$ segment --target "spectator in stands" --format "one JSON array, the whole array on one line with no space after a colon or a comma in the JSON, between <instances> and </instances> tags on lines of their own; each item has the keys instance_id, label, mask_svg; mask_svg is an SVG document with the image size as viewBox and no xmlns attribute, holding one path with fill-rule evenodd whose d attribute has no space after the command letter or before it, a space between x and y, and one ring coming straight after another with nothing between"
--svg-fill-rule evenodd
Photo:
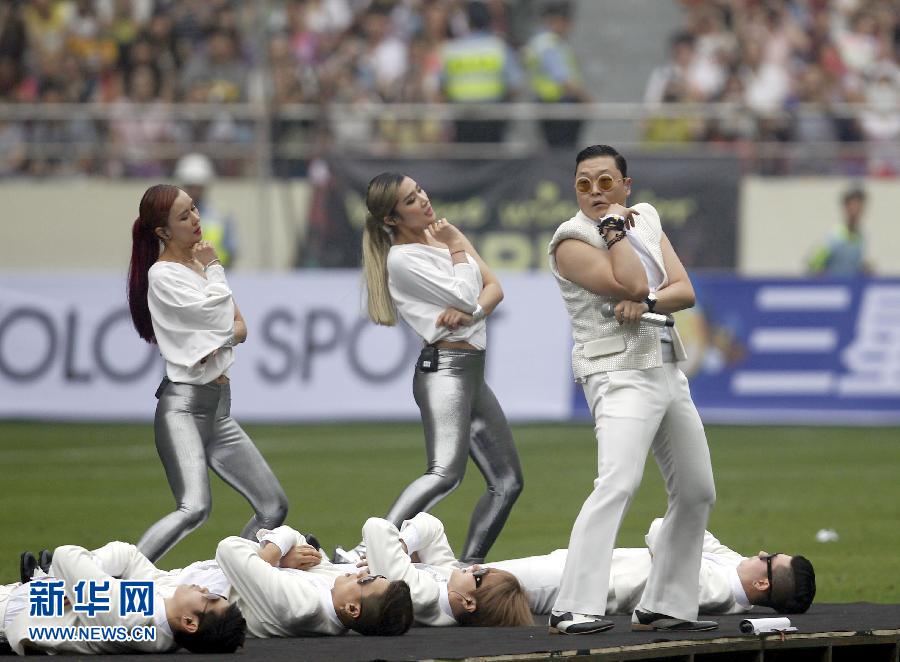
<instances>
[{"instance_id":1,"label":"spectator in stands","mask_svg":"<svg viewBox=\"0 0 900 662\"><path fill-rule=\"evenodd\" d=\"M808 66L798 78L795 89L794 102L807 105L803 112L794 118L792 138L800 142L825 143L839 141L838 125L831 111L831 103L834 97L834 82L821 67L814 63ZM813 111L808 107L814 106Z\"/></svg>"},{"instance_id":2,"label":"spectator in stands","mask_svg":"<svg viewBox=\"0 0 900 662\"><path fill-rule=\"evenodd\" d=\"M525 61L531 84L531 90L536 99L543 103L574 103L590 101L590 96L584 88L581 71L574 51L568 41L571 24L571 6L568 1L547 3L542 10L542 29L530 40L525 49ZM572 147L578 139L582 122L578 120L563 120L547 119L540 122L547 144L553 147Z\"/></svg>"},{"instance_id":3,"label":"spectator in stands","mask_svg":"<svg viewBox=\"0 0 900 662\"><path fill-rule=\"evenodd\" d=\"M192 59L182 77L182 89L186 96L190 90L190 95L194 100L218 103L226 103L246 100L247 66L242 60L238 51L237 38L235 34L220 29L211 34L207 42L206 52Z\"/></svg>"},{"instance_id":4,"label":"spectator in stands","mask_svg":"<svg viewBox=\"0 0 900 662\"><path fill-rule=\"evenodd\" d=\"M21 15L21 8L19 4L11 2L0 3L0 58L10 58L15 67L19 67L26 52L27 40L26 27ZM0 80L0 94L4 94L4 89Z\"/></svg>"},{"instance_id":5,"label":"spectator in stands","mask_svg":"<svg viewBox=\"0 0 900 662\"><path fill-rule=\"evenodd\" d=\"M837 43L842 61L851 71L862 74L875 64L880 48L878 33L878 26L873 15L866 11L860 11L851 17L849 29L837 31Z\"/></svg>"},{"instance_id":6,"label":"spectator in stands","mask_svg":"<svg viewBox=\"0 0 900 662\"><path fill-rule=\"evenodd\" d=\"M690 73L696 59L694 38L691 34L683 32L672 37L670 44L671 62L656 68L652 73L647 85L644 98L647 103L685 103L699 100L700 92L692 87ZM690 141L696 139L703 129L702 122L693 117L685 116L672 117L661 116L650 118L646 123L644 139L653 142L676 143Z\"/></svg>"},{"instance_id":7,"label":"spectator in stands","mask_svg":"<svg viewBox=\"0 0 900 662\"><path fill-rule=\"evenodd\" d=\"M385 2L373 2L363 17L362 25L365 41L364 49L358 61L358 73L364 85L379 98L385 101L395 101L399 96L398 89L402 78L407 73L408 59L406 44L393 34L390 17L391 5Z\"/></svg>"},{"instance_id":8,"label":"spectator in stands","mask_svg":"<svg viewBox=\"0 0 900 662\"><path fill-rule=\"evenodd\" d=\"M72 5L67 2L61 2L57 0L33 0L23 6L22 15L26 28L29 49L38 56L51 55L59 55L64 52L66 44L66 33L72 14Z\"/></svg>"},{"instance_id":9,"label":"spectator in stands","mask_svg":"<svg viewBox=\"0 0 900 662\"><path fill-rule=\"evenodd\" d=\"M648 103L659 103L675 101L685 102L696 99L697 93L691 91L689 81L689 72L695 61L695 38L687 32L681 32L672 37L670 43L670 61L654 69L648 82L644 96L644 101Z\"/></svg>"},{"instance_id":10,"label":"spectator in stands","mask_svg":"<svg viewBox=\"0 0 900 662\"><path fill-rule=\"evenodd\" d=\"M859 188L854 188L844 193L842 200L843 222L828 239L826 243L813 254L808 263L810 273L819 276L837 276L841 277L867 275L871 275L872 269L865 259L865 242L860 228L866 202L866 192Z\"/></svg>"},{"instance_id":11,"label":"spectator in stands","mask_svg":"<svg viewBox=\"0 0 900 662\"><path fill-rule=\"evenodd\" d=\"M22 172L26 163L27 156L26 133L21 123L7 121L0 119L0 178L18 174Z\"/></svg>"},{"instance_id":12,"label":"spectator in stands","mask_svg":"<svg viewBox=\"0 0 900 662\"><path fill-rule=\"evenodd\" d=\"M744 88L746 105L757 114L759 122L758 135L760 139L774 139L786 126L786 117L779 112L784 109L791 90L791 81L785 68L774 61L764 57L763 45L756 42L746 42L743 48L743 62L740 72Z\"/></svg>"},{"instance_id":13,"label":"spectator in stands","mask_svg":"<svg viewBox=\"0 0 900 662\"><path fill-rule=\"evenodd\" d=\"M154 148L159 144L173 141L176 137L176 128L170 117L169 112L159 98L159 81L155 70L148 66L139 66L132 73L128 96L117 103L113 111L114 118L110 126L110 141L117 149L117 155L111 163L112 174L136 177L158 177L164 175L166 171L163 161L154 154Z\"/></svg>"},{"instance_id":14,"label":"spectator in stands","mask_svg":"<svg viewBox=\"0 0 900 662\"><path fill-rule=\"evenodd\" d=\"M476 0L468 4L468 20L470 32L466 35L448 42L442 54L443 66L441 78L441 88L444 99L451 103L461 104L474 103L496 103L510 100L518 94L522 79L522 71L514 54L506 42L491 32L491 15L484 2ZM502 141L507 120L487 119L458 119L456 123L456 141L461 142L478 142L497 143Z\"/></svg>"},{"instance_id":15,"label":"spectator in stands","mask_svg":"<svg viewBox=\"0 0 900 662\"><path fill-rule=\"evenodd\" d=\"M29 162L29 174L35 176L85 174L92 172L98 135L92 120L81 117L73 116L36 120L32 126L30 137L35 152ZM48 108L65 101L63 84L49 79L42 84L41 93L41 104Z\"/></svg>"},{"instance_id":16,"label":"spectator in stands","mask_svg":"<svg viewBox=\"0 0 900 662\"><path fill-rule=\"evenodd\" d=\"M859 123L868 148L869 173L878 176L894 176L900 173L900 155L897 151L897 140L900 134L900 69L893 61L885 59L872 66L867 70L864 83L865 97L870 105L859 114Z\"/></svg>"}]
</instances>

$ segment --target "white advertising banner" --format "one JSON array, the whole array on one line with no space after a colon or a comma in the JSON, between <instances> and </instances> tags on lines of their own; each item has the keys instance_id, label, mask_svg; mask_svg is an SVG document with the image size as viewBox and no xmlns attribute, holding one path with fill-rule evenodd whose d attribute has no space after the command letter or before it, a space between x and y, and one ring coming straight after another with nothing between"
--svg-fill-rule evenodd
<instances>
[{"instance_id":1,"label":"white advertising banner","mask_svg":"<svg viewBox=\"0 0 900 662\"><path fill-rule=\"evenodd\" d=\"M232 275L228 280L249 327L248 341L238 347L231 371L234 416L243 421L292 421L419 418L411 390L414 364L422 343L402 325L396 328L377 327L364 319L360 271L329 270L278 274ZM155 407L154 393L165 368L156 348L141 341L132 326L125 297L124 276L58 272L44 275L0 273L0 418L91 420L150 420ZM547 273L503 275L505 300L489 320L487 379L510 420L569 419L572 409L569 323L555 283Z\"/></svg>"}]
</instances>

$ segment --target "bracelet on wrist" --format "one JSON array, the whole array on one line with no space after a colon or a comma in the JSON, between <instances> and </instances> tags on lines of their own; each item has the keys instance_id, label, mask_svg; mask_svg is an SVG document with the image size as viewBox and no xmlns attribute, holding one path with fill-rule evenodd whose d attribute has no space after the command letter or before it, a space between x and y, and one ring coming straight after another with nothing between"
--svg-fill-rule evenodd
<instances>
[{"instance_id":1,"label":"bracelet on wrist","mask_svg":"<svg viewBox=\"0 0 900 662\"><path fill-rule=\"evenodd\" d=\"M614 237L610 239L606 234L603 238L606 243L607 250L609 249L618 242L622 240L626 236L626 232L623 230L617 232ZM607 234L613 234L612 233Z\"/></svg>"},{"instance_id":2,"label":"bracelet on wrist","mask_svg":"<svg viewBox=\"0 0 900 662\"><path fill-rule=\"evenodd\" d=\"M611 230L626 231L626 220L624 217L617 215L609 215L603 218L602 218L598 226L598 231L602 234Z\"/></svg>"},{"instance_id":3,"label":"bracelet on wrist","mask_svg":"<svg viewBox=\"0 0 900 662\"><path fill-rule=\"evenodd\" d=\"M217 263L221 265L220 261L217 257L206 264L203 268L204 272L208 270L209 267Z\"/></svg>"},{"instance_id":4,"label":"bracelet on wrist","mask_svg":"<svg viewBox=\"0 0 900 662\"><path fill-rule=\"evenodd\" d=\"M457 253L464 253L466 252L465 249L457 249L459 250L452 251L450 252L451 256Z\"/></svg>"}]
</instances>

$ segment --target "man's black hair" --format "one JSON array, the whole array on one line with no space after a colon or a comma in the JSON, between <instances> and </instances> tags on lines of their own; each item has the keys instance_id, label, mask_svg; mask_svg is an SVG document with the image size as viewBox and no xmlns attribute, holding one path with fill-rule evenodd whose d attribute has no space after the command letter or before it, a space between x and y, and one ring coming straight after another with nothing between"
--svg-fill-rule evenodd
<instances>
[{"instance_id":1,"label":"man's black hair","mask_svg":"<svg viewBox=\"0 0 900 662\"><path fill-rule=\"evenodd\" d=\"M567 0L555 0L546 3L540 10L540 14L542 17L547 16L559 16L568 19L571 17L571 3Z\"/></svg>"},{"instance_id":2,"label":"man's black hair","mask_svg":"<svg viewBox=\"0 0 900 662\"><path fill-rule=\"evenodd\" d=\"M608 145L599 144L587 147L579 152L576 158L576 171L578 165L583 161L597 157L608 156L613 157L617 168L618 168L623 178L627 177L627 163L625 157L620 154L616 149Z\"/></svg>"},{"instance_id":3,"label":"man's black hair","mask_svg":"<svg viewBox=\"0 0 900 662\"><path fill-rule=\"evenodd\" d=\"M351 627L357 632L363 635L376 636L398 636L404 634L411 626L413 622L413 608L409 586L405 581L391 581L388 587L383 593L364 597L361 601L360 614Z\"/></svg>"},{"instance_id":4,"label":"man's black hair","mask_svg":"<svg viewBox=\"0 0 900 662\"><path fill-rule=\"evenodd\" d=\"M806 558L800 555L791 557L790 572L792 576L792 590L787 591L782 596L776 584L771 607L780 613L791 614L804 613L808 610L814 599L816 591L815 573L812 563Z\"/></svg>"},{"instance_id":5,"label":"man's black hair","mask_svg":"<svg viewBox=\"0 0 900 662\"><path fill-rule=\"evenodd\" d=\"M231 604L222 614L206 612L199 627L195 633L176 632L173 636L176 643L191 652L201 654L230 654L235 652L237 648L243 646L246 633L246 622L237 604Z\"/></svg>"},{"instance_id":6,"label":"man's black hair","mask_svg":"<svg viewBox=\"0 0 900 662\"><path fill-rule=\"evenodd\" d=\"M843 194L842 198L842 202L845 204L852 200L856 199L864 202L866 198L865 190L859 187L855 187L848 190Z\"/></svg>"},{"instance_id":7,"label":"man's black hair","mask_svg":"<svg viewBox=\"0 0 900 662\"><path fill-rule=\"evenodd\" d=\"M491 25L491 17L490 12L486 4L480 0L473 0L468 4L467 11L468 21L470 29L474 31L481 31L488 30Z\"/></svg>"}]
</instances>

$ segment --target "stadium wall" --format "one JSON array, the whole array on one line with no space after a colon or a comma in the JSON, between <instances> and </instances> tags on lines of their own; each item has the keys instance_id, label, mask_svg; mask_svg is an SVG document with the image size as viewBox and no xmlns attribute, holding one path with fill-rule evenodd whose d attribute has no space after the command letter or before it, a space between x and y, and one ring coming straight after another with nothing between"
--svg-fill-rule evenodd
<instances>
[{"instance_id":1,"label":"stadium wall","mask_svg":"<svg viewBox=\"0 0 900 662\"><path fill-rule=\"evenodd\" d=\"M862 187L867 193L867 207L862 220L862 231L866 239L867 255L877 275L900 276L900 225L897 221L900 204L900 188L896 180L870 178L855 180L830 177L768 177L746 176L742 179L738 231L738 267L741 274L751 276L788 276L804 274L808 257L842 221L841 196L852 187Z\"/></svg>"},{"instance_id":2,"label":"stadium wall","mask_svg":"<svg viewBox=\"0 0 900 662\"><path fill-rule=\"evenodd\" d=\"M840 195L851 185L863 185L870 195L863 223L868 253L878 275L900 276L900 223L895 222L900 204L900 189L894 181L874 179L854 181L831 177L779 178L745 176L739 181L737 217L727 214L703 221L703 228L710 223L736 224L736 272L751 276L802 276L808 256L840 221ZM91 179L49 180L8 180L0 185L3 214L2 227L9 232L16 229L15 240L0 242L0 268L21 271L39 271L49 269L77 269L125 272L130 254L130 227L141 194L152 182ZM265 186L252 179L218 180L208 194L220 212L233 218L239 257L235 267L240 270L288 269L296 264L304 246L313 191L307 180L274 180ZM533 264L543 269L544 257L535 256L546 242L550 226L543 222L538 233L522 228L516 241L516 228L504 227L502 213L494 222L507 243L478 245L493 256L495 265L514 266L521 251L512 250L524 245ZM698 227L696 215L701 211L712 173L699 170L702 186L696 190L696 206L688 206L676 195L636 186L636 195L653 190L652 199L680 221L677 226L663 213L663 219L674 242L682 227ZM688 257L695 241L687 234L675 246ZM684 191L688 184L680 180L674 189ZM352 243L350 251L358 251L356 239L343 239ZM434 164L438 174L446 170L446 164ZM695 209L682 218L676 212ZM514 185L521 189L521 178L515 178ZM433 167L423 162L417 170ZM443 182L436 174L434 187ZM537 198L543 189L536 183Z\"/></svg>"},{"instance_id":3,"label":"stadium wall","mask_svg":"<svg viewBox=\"0 0 900 662\"><path fill-rule=\"evenodd\" d=\"M17 270L76 269L126 272L131 251L131 225L138 213L138 204L144 191L159 181L88 179L72 178L39 180L7 180L0 184L0 199L2 203L2 226L6 230L16 229L15 240L0 241L0 268ZM298 245L302 241L311 189L306 180L273 180L265 184L249 179L220 179L209 187L207 196L220 214L233 220L238 250L237 266L242 269L289 268L293 265Z\"/></svg>"}]
</instances>

